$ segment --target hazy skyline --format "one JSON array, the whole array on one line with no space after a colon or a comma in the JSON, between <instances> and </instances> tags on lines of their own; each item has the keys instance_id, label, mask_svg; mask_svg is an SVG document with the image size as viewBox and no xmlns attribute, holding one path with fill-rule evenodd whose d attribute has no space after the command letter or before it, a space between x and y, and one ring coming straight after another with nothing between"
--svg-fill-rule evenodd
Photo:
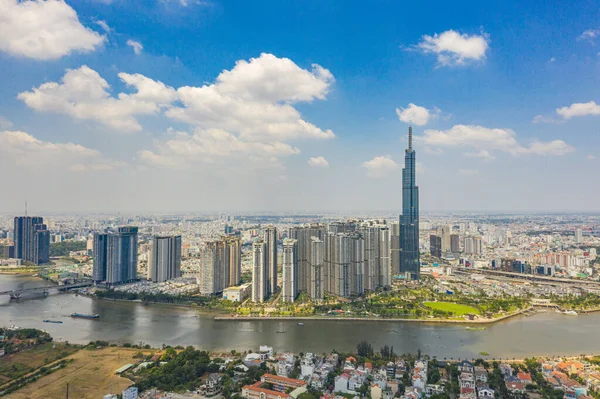
<instances>
[{"instance_id":1,"label":"hazy skyline","mask_svg":"<svg viewBox=\"0 0 600 399\"><path fill-rule=\"evenodd\" d=\"M0 158L4 184L0 201L1 212L21 212L26 199L33 213L73 211L148 212L401 210L401 168L409 123L413 126L421 211L599 211L600 122L600 8L591 3L571 5L555 1L536 5L513 1L410 4L382 1L368 7L355 1L257 2L158 0L34 1L0 0Z\"/></svg>"}]
</instances>

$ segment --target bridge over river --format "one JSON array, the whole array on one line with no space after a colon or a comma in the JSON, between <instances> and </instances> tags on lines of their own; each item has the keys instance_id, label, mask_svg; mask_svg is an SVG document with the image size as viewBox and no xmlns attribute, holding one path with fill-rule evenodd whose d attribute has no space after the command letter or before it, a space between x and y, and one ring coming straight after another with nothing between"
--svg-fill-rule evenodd
<instances>
[{"instance_id":1,"label":"bridge over river","mask_svg":"<svg viewBox=\"0 0 600 399\"><path fill-rule=\"evenodd\" d=\"M23 293L41 292L48 295L49 290L53 289L57 289L59 291L64 291L81 288L88 287L92 285L92 281L82 281L82 282L66 285L57 285L43 286L31 288L18 289L14 290L0 291L0 296L9 295L11 299L16 299L20 298Z\"/></svg>"}]
</instances>

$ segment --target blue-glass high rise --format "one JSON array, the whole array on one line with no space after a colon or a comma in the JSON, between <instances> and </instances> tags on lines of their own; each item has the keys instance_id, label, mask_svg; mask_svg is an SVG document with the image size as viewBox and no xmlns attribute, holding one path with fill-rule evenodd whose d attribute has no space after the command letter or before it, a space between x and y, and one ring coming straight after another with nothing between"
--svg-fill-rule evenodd
<instances>
[{"instance_id":1,"label":"blue-glass high rise","mask_svg":"<svg viewBox=\"0 0 600 399\"><path fill-rule=\"evenodd\" d=\"M408 278L415 280L420 278L419 232L419 196L418 187L416 184L416 157L414 149L412 147L412 127L409 127L408 147L405 151L405 166L402 172L402 213L400 216L400 249L399 253L400 273Z\"/></svg>"}]
</instances>

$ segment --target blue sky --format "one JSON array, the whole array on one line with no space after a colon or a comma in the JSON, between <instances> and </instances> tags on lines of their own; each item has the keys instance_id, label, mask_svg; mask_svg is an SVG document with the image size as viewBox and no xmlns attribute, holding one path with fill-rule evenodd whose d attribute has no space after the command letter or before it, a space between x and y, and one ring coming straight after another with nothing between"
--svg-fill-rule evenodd
<instances>
[{"instance_id":1,"label":"blue sky","mask_svg":"<svg viewBox=\"0 0 600 399\"><path fill-rule=\"evenodd\" d=\"M25 199L37 211L354 211L399 210L401 174L408 124L413 124L423 211L598 211L600 156L600 5L594 1L565 2L445 2L409 3L393 1L270 1L124 0L32 1L0 0L0 163L12 195L0 197L0 207L10 212L20 210Z\"/></svg>"}]
</instances>

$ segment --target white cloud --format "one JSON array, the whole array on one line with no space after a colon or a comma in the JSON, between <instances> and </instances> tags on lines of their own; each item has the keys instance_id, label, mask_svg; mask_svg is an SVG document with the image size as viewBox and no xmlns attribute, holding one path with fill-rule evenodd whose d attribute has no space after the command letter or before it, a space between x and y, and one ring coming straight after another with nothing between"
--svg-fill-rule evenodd
<instances>
[{"instance_id":1,"label":"white cloud","mask_svg":"<svg viewBox=\"0 0 600 399\"><path fill-rule=\"evenodd\" d=\"M425 147L424 150L425 153L433 155L439 155L443 154L443 150L439 148L437 148Z\"/></svg>"},{"instance_id":2,"label":"white cloud","mask_svg":"<svg viewBox=\"0 0 600 399\"><path fill-rule=\"evenodd\" d=\"M276 164L279 157L299 154L300 150L285 143L280 142L264 143L243 141L228 132L217 129L210 129L206 130L198 128L191 134L170 129L169 134L173 138L156 142L154 151L145 150L137 154L144 163L165 167L182 168L199 164L213 164L225 159L230 162L240 161L240 155L245 155L244 159L249 159L256 162Z\"/></svg>"},{"instance_id":3,"label":"white cloud","mask_svg":"<svg viewBox=\"0 0 600 399\"><path fill-rule=\"evenodd\" d=\"M415 47L426 53L432 53L437 55L439 65L444 66L454 66L465 65L469 62L480 61L484 60L489 46L489 38L487 34L475 35L460 34L460 33L451 29L440 34L435 34L434 36L424 35L420 43Z\"/></svg>"},{"instance_id":4,"label":"white cloud","mask_svg":"<svg viewBox=\"0 0 600 399\"><path fill-rule=\"evenodd\" d=\"M110 33L112 29L110 27L105 21L101 20L98 20L94 21L94 23L101 27L106 33Z\"/></svg>"},{"instance_id":5,"label":"white cloud","mask_svg":"<svg viewBox=\"0 0 600 399\"><path fill-rule=\"evenodd\" d=\"M574 117L586 116L591 115L600 115L600 106L593 101L586 103L574 103L569 106L566 106L561 108L557 108L556 111L559 115L566 119L570 119Z\"/></svg>"},{"instance_id":6,"label":"white cloud","mask_svg":"<svg viewBox=\"0 0 600 399\"><path fill-rule=\"evenodd\" d=\"M0 117L0 130L3 130L11 128L13 125L13 124L8 118L1 116Z\"/></svg>"},{"instance_id":7,"label":"white cloud","mask_svg":"<svg viewBox=\"0 0 600 399\"><path fill-rule=\"evenodd\" d=\"M208 1L198 0L160 0L164 5L168 5L175 4L183 7L187 7L191 5L205 6L209 6L213 4Z\"/></svg>"},{"instance_id":8,"label":"white cloud","mask_svg":"<svg viewBox=\"0 0 600 399\"><path fill-rule=\"evenodd\" d=\"M18 99L24 101L29 107L38 111L61 113L82 120L93 120L122 132L140 131L142 127L133 115L154 114L159 112L162 106L166 106L176 99L176 93L174 89L163 84L138 74L118 73L121 80L138 91L132 94L120 93L116 98L111 96L108 91L110 86L97 72L84 65L78 69L68 70L59 83L55 82L45 83L29 92L23 92L18 95Z\"/></svg>"},{"instance_id":9,"label":"white cloud","mask_svg":"<svg viewBox=\"0 0 600 399\"><path fill-rule=\"evenodd\" d=\"M591 29L583 32L578 38L578 40L586 40L593 44L594 43L594 39L600 36L600 29Z\"/></svg>"},{"instance_id":10,"label":"white cloud","mask_svg":"<svg viewBox=\"0 0 600 399\"><path fill-rule=\"evenodd\" d=\"M141 54L143 50L143 46L140 42L130 39L125 43L129 46L132 47L134 52L136 55L140 55Z\"/></svg>"},{"instance_id":11,"label":"white cloud","mask_svg":"<svg viewBox=\"0 0 600 399\"><path fill-rule=\"evenodd\" d=\"M465 153L466 156L475 158L479 158L488 161L494 160L495 158L489 151L485 150L481 150L476 152L469 152Z\"/></svg>"},{"instance_id":12,"label":"white cloud","mask_svg":"<svg viewBox=\"0 0 600 399\"><path fill-rule=\"evenodd\" d=\"M398 164L388 155L383 156L379 156L375 157L371 160L365 162L361 165L367 170L367 175L372 178L381 178L386 176L390 172L398 168Z\"/></svg>"},{"instance_id":13,"label":"white cloud","mask_svg":"<svg viewBox=\"0 0 600 399\"><path fill-rule=\"evenodd\" d=\"M590 160L595 160L596 158L596 156L589 154L591 155L587 155L587 159Z\"/></svg>"},{"instance_id":14,"label":"white cloud","mask_svg":"<svg viewBox=\"0 0 600 399\"><path fill-rule=\"evenodd\" d=\"M292 104L298 102L310 102L316 99L325 99L334 80L333 74L315 63L310 71L300 68L292 61L286 58L278 58L270 54L261 54L260 58L254 58L249 61L238 61L233 69L223 71L217 78L215 83L199 87L181 87L177 90L179 98L184 106L171 108L165 113L168 117L199 126L206 129L221 129L239 134L240 138L249 141L285 140L302 138L315 139L330 139L336 136L331 130L323 130L304 120Z\"/></svg>"},{"instance_id":15,"label":"white cloud","mask_svg":"<svg viewBox=\"0 0 600 399\"><path fill-rule=\"evenodd\" d=\"M557 60L556 59L555 57L551 57L548 61L548 63L553 63Z\"/></svg>"},{"instance_id":16,"label":"white cloud","mask_svg":"<svg viewBox=\"0 0 600 399\"><path fill-rule=\"evenodd\" d=\"M6 157L19 166L36 168L43 167L55 167L61 170L81 171L96 170L113 170L123 164L105 158L98 151L84 147L80 145L71 143L56 143L41 141L35 138L26 132L18 131L2 131L0 134L0 153L2 157Z\"/></svg>"},{"instance_id":17,"label":"white cloud","mask_svg":"<svg viewBox=\"0 0 600 399\"><path fill-rule=\"evenodd\" d=\"M318 167L322 168L324 167L328 167L329 165L328 161L323 157L321 156L317 156L319 157L311 157L308 161L309 166L314 167Z\"/></svg>"},{"instance_id":18,"label":"white cloud","mask_svg":"<svg viewBox=\"0 0 600 399\"><path fill-rule=\"evenodd\" d=\"M465 176L471 176L478 175L480 174L479 170L473 169L459 169L459 174Z\"/></svg>"},{"instance_id":19,"label":"white cloud","mask_svg":"<svg viewBox=\"0 0 600 399\"><path fill-rule=\"evenodd\" d=\"M429 121L438 117L440 113L440 109L435 108L431 111L424 107L418 106L410 102L407 108L396 108L396 112L398 117L401 121L419 126L426 125Z\"/></svg>"},{"instance_id":20,"label":"white cloud","mask_svg":"<svg viewBox=\"0 0 600 399\"><path fill-rule=\"evenodd\" d=\"M563 155L576 150L562 140L555 140L548 142L535 141L528 146L524 146L517 141L517 136L515 132L509 129L490 128L474 125L456 125L447 130L426 130L421 138L426 145L445 147L469 148L479 151L479 153L470 153L475 154L482 155L481 150L486 150L490 156L492 151L499 151L508 153L514 156L533 154L536 155Z\"/></svg>"},{"instance_id":21,"label":"white cloud","mask_svg":"<svg viewBox=\"0 0 600 399\"><path fill-rule=\"evenodd\" d=\"M0 50L16 56L21 56L41 60L57 59L76 51L81 52L87 52L92 51L102 45L106 38L81 24L74 9L63 1L38 1L0 0Z\"/></svg>"},{"instance_id":22,"label":"white cloud","mask_svg":"<svg viewBox=\"0 0 600 399\"><path fill-rule=\"evenodd\" d=\"M538 124L536 123L547 123L558 124L563 122L563 121L547 116L541 115L537 115L533 118L532 123Z\"/></svg>"}]
</instances>

